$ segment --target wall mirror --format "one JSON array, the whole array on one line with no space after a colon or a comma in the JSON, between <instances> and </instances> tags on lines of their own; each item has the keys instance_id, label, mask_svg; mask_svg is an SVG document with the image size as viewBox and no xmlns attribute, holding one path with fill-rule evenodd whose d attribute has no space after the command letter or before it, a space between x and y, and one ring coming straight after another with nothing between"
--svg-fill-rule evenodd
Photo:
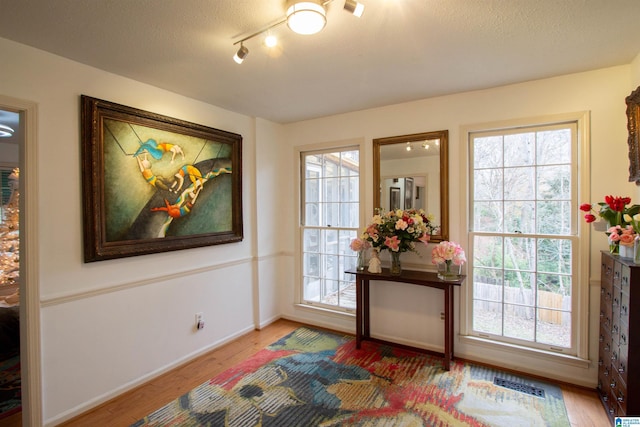
<instances>
[{"instance_id":1,"label":"wall mirror","mask_svg":"<svg viewBox=\"0 0 640 427\"><path fill-rule=\"evenodd\" d=\"M435 216L435 223L440 226L440 232L431 237L432 242L448 241L448 130L380 138L373 139L373 155L374 207L385 210L398 209L421 209Z\"/></svg>"}]
</instances>

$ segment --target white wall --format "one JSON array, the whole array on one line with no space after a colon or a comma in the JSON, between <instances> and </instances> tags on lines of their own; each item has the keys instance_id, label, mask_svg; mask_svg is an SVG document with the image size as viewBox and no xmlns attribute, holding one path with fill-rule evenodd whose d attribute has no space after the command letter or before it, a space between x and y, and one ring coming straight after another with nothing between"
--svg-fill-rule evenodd
<instances>
[{"instance_id":1,"label":"white wall","mask_svg":"<svg viewBox=\"0 0 640 427\"><path fill-rule=\"evenodd\" d=\"M450 239L466 245L465 216L461 209L461 201L466 191L461 154L465 147L461 128L472 124L584 111L591 111L591 199L580 202L600 202L606 194L633 195L636 187L627 182L627 135L624 97L628 96L631 66L622 66L479 91L423 100L328 117L286 125L287 139L294 150L299 144L324 143L352 138L365 138L365 151L361 161L372 162L372 139L376 138L449 129ZM443 346L439 314L442 308L440 291L408 286L401 287L388 283L379 283L374 286L372 298L372 336L393 337L407 343L437 349ZM576 285L588 287L590 297L590 354L591 366L587 367L547 361L530 357L512 357L505 359L504 353L464 342L456 336L455 347L457 356L478 360L593 387L597 376L597 346L600 250L607 248L604 233L591 232L591 280ZM303 321L318 322L337 329L353 329L353 317L326 316L288 304L283 307L286 317ZM422 258L407 253L407 262L430 269L430 257L424 249ZM364 200L366 212L373 212L372 191L368 191ZM296 285L293 279L286 294L293 294ZM365 177L367 188L372 188L370 174ZM293 216L297 215L297 205L289 205ZM460 310L456 293L456 314ZM456 332L460 326L456 318ZM290 170L292 180L295 170Z\"/></svg>"},{"instance_id":2,"label":"white wall","mask_svg":"<svg viewBox=\"0 0 640 427\"><path fill-rule=\"evenodd\" d=\"M38 103L38 188L27 189L38 192L39 270L41 300L41 318L43 417L47 424L55 424L205 350L250 330L264 318L271 319L278 315L276 299L267 298L260 304L257 292L258 284L254 258L261 256L256 240L256 172L260 175L261 190L274 188L268 181L275 180L273 166L256 165L255 155L257 135L255 119L228 111L144 84L111 74L0 38L1 56L12 59L3 63L0 81L0 94ZM240 134L243 138L243 174L244 242L83 264L80 138L80 94L90 96ZM260 120L260 131L266 132L268 144L276 143L278 126ZM273 293L278 281L266 274L259 284L265 295ZM203 311L206 325L203 331L194 331L194 314ZM270 201L262 195L261 202L267 209L264 221L271 221ZM264 247L269 256L279 252L278 248Z\"/></svg>"}]
</instances>

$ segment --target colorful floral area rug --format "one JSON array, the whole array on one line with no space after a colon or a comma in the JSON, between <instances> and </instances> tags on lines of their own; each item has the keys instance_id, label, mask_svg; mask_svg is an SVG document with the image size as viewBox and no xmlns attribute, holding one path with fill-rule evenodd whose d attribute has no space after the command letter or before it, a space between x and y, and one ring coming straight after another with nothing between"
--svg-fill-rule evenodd
<instances>
[{"instance_id":1,"label":"colorful floral area rug","mask_svg":"<svg viewBox=\"0 0 640 427\"><path fill-rule=\"evenodd\" d=\"M0 420L21 411L21 388L20 359L19 354L13 354L8 357L0 359Z\"/></svg>"},{"instance_id":2,"label":"colorful floral area rug","mask_svg":"<svg viewBox=\"0 0 640 427\"><path fill-rule=\"evenodd\" d=\"M560 388L553 385L466 363L454 362L449 372L442 370L442 362L439 358L364 341L361 349L356 350L354 337L307 328L299 328L242 363L219 375L137 422L133 426L275 426L279 427L344 426L570 426Z\"/></svg>"}]
</instances>

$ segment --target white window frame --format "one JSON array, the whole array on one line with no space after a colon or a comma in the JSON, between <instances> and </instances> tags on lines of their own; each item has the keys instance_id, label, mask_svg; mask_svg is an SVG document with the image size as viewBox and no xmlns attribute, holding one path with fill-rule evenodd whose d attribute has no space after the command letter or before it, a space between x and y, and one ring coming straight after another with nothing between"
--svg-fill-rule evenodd
<instances>
[{"instance_id":1,"label":"white window frame","mask_svg":"<svg viewBox=\"0 0 640 427\"><path fill-rule=\"evenodd\" d=\"M462 342L480 345L520 354L534 354L552 359L558 358L566 362L574 361L579 367L588 365L589 324L589 226L583 221L579 221L578 202L574 208L575 233L572 237L576 243L574 247L572 271L574 271L574 282L572 292L572 350L556 348L552 346L545 347L524 345L520 342L516 344L508 340L482 336L473 332L472 310L473 306L473 287L468 284L462 288L460 295L460 338ZM471 134L482 132L515 129L522 127L530 127L575 122L577 129L577 153L573 158L577 161L576 194L577 200L589 200L590 153L589 112L579 112L471 125L461 127L460 132L461 149L460 165L461 181L467 190L461 192L460 205L464 213L461 217L461 229L466 230L468 238L469 258L473 256L471 252L472 247L471 200L470 175L472 168L469 152Z\"/></svg>"},{"instance_id":2,"label":"white window frame","mask_svg":"<svg viewBox=\"0 0 640 427\"><path fill-rule=\"evenodd\" d=\"M296 146L294 151L296 168L295 169L295 181L297 185L295 210L296 208L296 225L295 239L296 243L295 260L295 287L294 304L299 308L307 309L325 314L351 317L355 316L355 309L339 307L305 301L303 289L304 285L303 274L303 216L303 201L304 165L301 158L303 153L325 153L339 151L355 150L359 151L359 220L358 233L363 229L365 222L365 181L366 165L364 145L364 139L352 139L342 141Z\"/></svg>"}]
</instances>

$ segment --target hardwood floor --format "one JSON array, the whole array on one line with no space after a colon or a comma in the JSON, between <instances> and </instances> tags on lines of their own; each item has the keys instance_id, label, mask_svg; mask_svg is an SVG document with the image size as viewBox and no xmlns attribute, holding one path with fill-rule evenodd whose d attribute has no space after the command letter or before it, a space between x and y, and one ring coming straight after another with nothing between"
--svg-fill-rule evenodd
<instances>
[{"instance_id":1,"label":"hardwood floor","mask_svg":"<svg viewBox=\"0 0 640 427\"><path fill-rule=\"evenodd\" d=\"M234 365L302 325L288 320L279 320L259 331L253 331L222 347L205 354L197 359L151 381L61 425L66 427L127 426L223 371ZM560 383L572 427L601 427L611 425L595 391ZM0 427L4 427L0 420Z\"/></svg>"}]
</instances>

